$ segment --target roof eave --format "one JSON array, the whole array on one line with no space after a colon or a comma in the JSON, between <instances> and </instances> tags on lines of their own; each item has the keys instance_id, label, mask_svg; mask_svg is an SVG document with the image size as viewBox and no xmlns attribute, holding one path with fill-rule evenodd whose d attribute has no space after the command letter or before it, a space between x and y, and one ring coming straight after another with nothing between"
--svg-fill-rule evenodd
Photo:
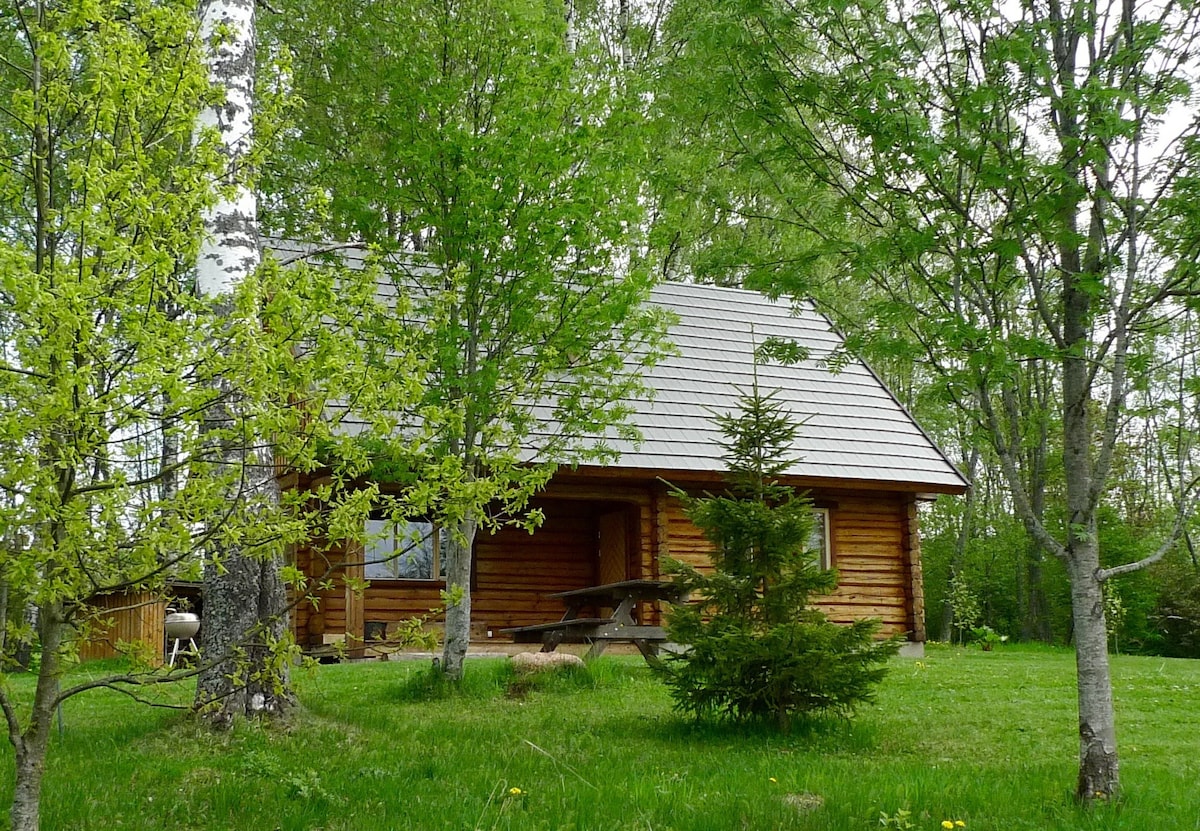
<instances>
[{"instance_id":1,"label":"roof eave","mask_svg":"<svg viewBox=\"0 0 1200 831\"><path fill-rule=\"evenodd\" d=\"M682 486L719 484L725 481L725 472L721 470L663 469L619 466L579 465L574 467L562 467L556 475L566 479L579 478L650 481L661 480L669 484ZM962 495L969 488L965 480L956 483L940 482L883 480L833 477L793 476L786 475L778 478L781 482L798 488L882 491L912 493L920 497L926 495L931 497L939 494Z\"/></svg>"}]
</instances>

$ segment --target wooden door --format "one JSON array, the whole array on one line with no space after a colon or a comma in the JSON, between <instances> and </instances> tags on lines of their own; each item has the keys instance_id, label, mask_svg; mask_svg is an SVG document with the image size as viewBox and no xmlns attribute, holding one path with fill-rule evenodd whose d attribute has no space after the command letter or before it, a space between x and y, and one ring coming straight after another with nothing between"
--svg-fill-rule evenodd
<instances>
[{"instance_id":1,"label":"wooden door","mask_svg":"<svg viewBox=\"0 0 1200 831\"><path fill-rule=\"evenodd\" d=\"M626 513L623 508L600 515L598 523L598 549L599 553L598 576L598 584L604 584L619 582L631 578L627 571L628 553L628 538Z\"/></svg>"}]
</instances>

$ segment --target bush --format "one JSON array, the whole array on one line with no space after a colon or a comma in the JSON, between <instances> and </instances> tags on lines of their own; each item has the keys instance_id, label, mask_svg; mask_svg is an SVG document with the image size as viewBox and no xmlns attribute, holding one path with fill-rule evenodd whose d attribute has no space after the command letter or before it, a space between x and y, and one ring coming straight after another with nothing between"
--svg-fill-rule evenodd
<instances>
[{"instance_id":1,"label":"bush","mask_svg":"<svg viewBox=\"0 0 1200 831\"><path fill-rule=\"evenodd\" d=\"M729 488L725 495L694 497L677 490L689 517L713 545L713 572L706 575L685 564L669 561L665 568L695 601L674 605L666 628L672 640L690 647L686 652L669 656L660 668L678 709L698 717L719 716L736 720L773 719L785 730L795 715L827 711L845 715L867 700L886 671L881 665L898 647L898 641L877 641L878 621L860 621L848 626L835 625L807 604L810 595L830 592L836 584L836 573L819 569L811 542L814 525L810 502L776 479L786 468L798 428L779 404L756 388L740 397L740 413L717 418L724 435Z\"/></svg>"}]
</instances>

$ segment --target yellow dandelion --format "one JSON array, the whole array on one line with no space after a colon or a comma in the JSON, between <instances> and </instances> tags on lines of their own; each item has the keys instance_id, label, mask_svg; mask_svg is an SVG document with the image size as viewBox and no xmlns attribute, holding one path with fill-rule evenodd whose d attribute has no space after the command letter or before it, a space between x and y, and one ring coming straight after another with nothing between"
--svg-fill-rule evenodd
<instances>
[{"instance_id":1,"label":"yellow dandelion","mask_svg":"<svg viewBox=\"0 0 1200 831\"><path fill-rule=\"evenodd\" d=\"M955 826L959 828L965 828L966 823L962 820L956 820L954 823Z\"/></svg>"},{"instance_id":2,"label":"yellow dandelion","mask_svg":"<svg viewBox=\"0 0 1200 831\"><path fill-rule=\"evenodd\" d=\"M509 794L513 796L519 796L524 792L518 787L513 787L509 789Z\"/></svg>"},{"instance_id":3,"label":"yellow dandelion","mask_svg":"<svg viewBox=\"0 0 1200 831\"><path fill-rule=\"evenodd\" d=\"M954 822L947 820L943 820L941 823L942 828L947 829L954 829Z\"/></svg>"}]
</instances>

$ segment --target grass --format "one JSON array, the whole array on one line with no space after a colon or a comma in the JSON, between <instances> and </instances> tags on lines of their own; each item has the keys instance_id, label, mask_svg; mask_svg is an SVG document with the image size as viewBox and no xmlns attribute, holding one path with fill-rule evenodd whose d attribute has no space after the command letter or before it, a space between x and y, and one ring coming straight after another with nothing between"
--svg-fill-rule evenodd
<instances>
[{"instance_id":1,"label":"grass","mask_svg":"<svg viewBox=\"0 0 1200 831\"><path fill-rule=\"evenodd\" d=\"M1076 766L1074 663L1068 651L1007 647L993 653L939 647L923 661L896 659L875 703L851 720L804 724L790 735L679 721L663 689L638 658L602 658L580 673L514 686L504 661L472 660L463 689L451 693L430 682L425 664L398 662L327 666L295 678L304 710L289 726L272 730L244 724L228 735L212 736L176 713L144 707L110 692L89 694L65 704L63 732L52 748L43 801L44 829L324 829L628 829L693 831L751 829L880 829L880 817L900 815L916 829L939 829L943 819L962 819L968 829L1200 829L1197 741L1200 736L1200 662L1116 656L1114 672L1125 797L1116 804L1080 810L1071 799ZM2 763L0 791L6 803L11 793L11 751ZM11 681L18 694L30 681L19 676Z\"/></svg>"}]
</instances>

